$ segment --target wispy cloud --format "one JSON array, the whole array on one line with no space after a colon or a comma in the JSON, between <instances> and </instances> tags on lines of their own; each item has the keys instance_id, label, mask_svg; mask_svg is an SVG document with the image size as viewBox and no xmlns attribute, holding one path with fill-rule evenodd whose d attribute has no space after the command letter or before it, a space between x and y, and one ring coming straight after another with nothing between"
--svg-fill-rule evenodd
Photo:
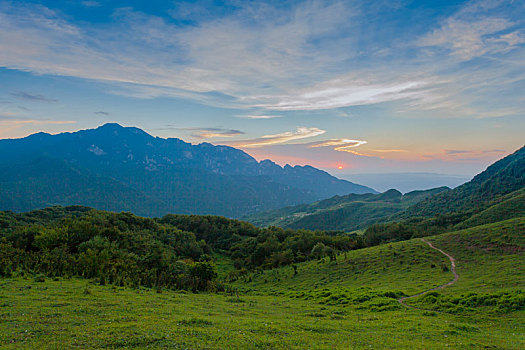
<instances>
[{"instance_id":1,"label":"wispy cloud","mask_svg":"<svg viewBox=\"0 0 525 350\"><path fill-rule=\"evenodd\" d=\"M88 0L84 0L86 1L82 1L81 4L86 7L90 8L94 7L98 7L102 6L100 2L96 1Z\"/></svg>"},{"instance_id":2,"label":"wispy cloud","mask_svg":"<svg viewBox=\"0 0 525 350\"><path fill-rule=\"evenodd\" d=\"M85 22L72 23L69 17L40 5L0 3L0 66L37 73L70 76L106 82L111 92L146 98L162 96L190 99L209 105L250 110L257 107L261 115L244 115L249 119L275 119L274 111L311 111L385 103L402 115L413 113L419 118L431 112L441 117L493 115L505 105L509 113L522 112L525 108L516 95L521 83L508 83L507 77L524 80L523 61L525 38L522 19L509 13L514 8L522 9L517 2L507 5L500 1L472 1L454 14L437 22L431 17L427 26L430 30L419 37L410 36L410 40L385 37L385 41L367 40L368 36L377 35L380 31L369 24L370 13L362 1L306 1L282 7L260 2L235 2L234 10L213 17L205 7L181 6L171 14L191 21L193 25L181 26L161 17L124 8L116 9L112 17L116 22L102 26ZM460 65L475 58L484 58L483 62L470 66ZM84 5L97 5L97 1L84 1ZM386 0L381 6L393 6Z\"/></svg>"},{"instance_id":3,"label":"wispy cloud","mask_svg":"<svg viewBox=\"0 0 525 350\"><path fill-rule=\"evenodd\" d=\"M272 145L280 144L301 139L309 138L321 135L327 131L317 128L299 127L296 131L280 133L280 134L265 135L260 138L245 140L229 142L228 145L241 148L254 148Z\"/></svg>"},{"instance_id":4,"label":"wispy cloud","mask_svg":"<svg viewBox=\"0 0 525 350\"><path fill-rule=\"evenodd\" d=\"M391 84L387 83L370 84L361 80L354 80L353 77L347 78L340 77L309 88L286 95L268 96L257 96L256 99L264 102L255 106L275 110L287 111L294 110L311 110L330 109L353 106L374 104L383 102L414 98L426 93L425 82L419 81L410 81Z\"/></svg>"},{"instance_id":5,"label":"wispy cloud","mask_svg":"<svg viewBox=\"0 0 525 350\"><path fill-rule=\"evenodd\" d=\"M203 128L201 129L194 129L195 132L191 135L194 136L192 137L205 139L216 138L228 138L237 136L245 134L245 132L239 130L233 129L211 128Z\"/></svg>"},{"instance_id":6,"label":"wispy cloud","mask_svg":"<svg viewBox=\"0 0 525 350\"><path fill-rule=\"evenodd\" d=\"M385 153L405 153L409 152L408 150L402 149L373 149L372 152Z\"/></svg>"},{"instance_id":7,"label":"wispy cloud","mask_svg":"<svg viewBox=\"0 0 525 350\"><path fill-rule=\"evenodd\" d=\"M77 122L75 121L54 120L48 119L35 119L23 117L19 117L12 113L0 113L0 123L15 125L28 124L42 125L49 124L73 124Z\"/></svg>"},{"instance_id":8,"label":"wispy cloud","mask_svg":"<svg viewBox=\"0 0 525 350\"><path fill-rule=\"evenodd\" d=\"M95 112L94 113L94 114L107 116L111 114L110 113L105 111L97 111Z\"/></svg>"},{"instance_id":9,"label":"wispy cloud","mask_svg":"<svg viewBox=\"0 0 525 350\"><path fill-rule=\"evenodd\" d=\"M451 149L445 149L440 152L432 154L424 154L420 157L425 160L434 160L457 161L477 161L486 158L495 159L503 155L508 153L508 151L501 149L475 150Z\"/></svg>"},{"instance_id":10,"label":"wispy cloud","mask_svg":"<svg viewBox=\"0 0 525 350\"><path fill-rule=\"evenodd\" d=\"M216 127L211 128L205 127L206 128L197 127L193 128L183 127L179 127L167 125L167 126L161 128L157 128L157 130L166 130L187 131L191 132L191 136L198 139L224 138L228 138L237 136L245 134L245 132L239 130L233 129L216 128Z\"/></svg>"},{"instance_id":11,"label":"wispy cloud","mask_svg":"<svg viewBox=\"0 0 525 350\"><path fill-rule=\"evenodd\" d=\"M506 1L496 0L470 0L459 11L444 20L441 25L419 39L418 45L429 48L432 54L439 54L442 50L460 60L467 61L471 59L488 55L503 54L516 49L525 42L525 33L519 22L523 22L523 16L513 16L524 9L518 3L507 6Z\"/></svg>"},{"instance_id":12,"label":"wispy cloud","mask_svg":"<svg viewBox=\"0 0 525 350\"><path fill-rule=\"evenodd\" d=\"M32 94L27 92L21 91L19 92L11 93L11 97L12 96L19 99L30 101L42 102L55 103L59 101L56 99L50 98L40 94Z\"/></svg>"},{"instance_id":13,"label":"wispy cloud","mask_svg":"<svg viewBox=\"0 0 525 350\"><path fill-rule=\"evenodd\" d=\"M453 155L451 156L470 154L470 155L475 154L489 154L498 153L496 154L506 153L506 151L501 149L492 149L490 150L444 150L443 152L447 155Z\"/></svg>"},{"instance_id":14,"label":"wispy cloud","mask_svg":"<svg viewBox=\"0 0 525 350\"><path fill-rule=\"evenodd\" d=\"M270 119L280 118L284 117L281 115L238 115L235 117L239 118L248 119Z\"/></svg>"},{"instance_id":15,"label":"wispy cloud","mask_svg":"<svg viewBox=\"0 0 525 350\"><path fill-rule=\"evenodd\" d=\"M328 140L314 143L312 143L308 146L311 148L324 147L338 146L351 147L357 147L359 146L367 143L367 141L360 140L344 139L332 139Z\"/></svg>"}]
</instances>

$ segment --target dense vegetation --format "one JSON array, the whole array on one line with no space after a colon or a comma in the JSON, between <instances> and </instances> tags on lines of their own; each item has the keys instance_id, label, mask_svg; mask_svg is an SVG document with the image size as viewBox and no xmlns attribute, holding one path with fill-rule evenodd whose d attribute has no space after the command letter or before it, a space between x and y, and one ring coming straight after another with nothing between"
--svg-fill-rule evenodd
<instances>
[{"instance_id":1,"label":"dense vegetation","mask_svg":"<svg viewBox=\"0 0 525 350\"><path fill-rule=\"evenodd\" d=\"M79 211L71 210L74 215L65 215L68 209L53 208L51 214L41 211L21 216L21 223L17 222L15 214L2 213L0 224L2 228L0 235L0 276L7 276L32 272L38 272L50 276L80 276L96 279L102 284L111 283L119 285L182 288L198 290L216 288L212 284L216 275L213 264L207 261L206 254L211 251L204 241L197 241L194 234L179 230L172 226L161 224L151 219L141 218L128 213L112 213L92 210L86 211L79 215ZM27 225L27 220L34 221Z\"/></svg>"},{"instance_id":2,"label":"dense vegetation","mask_svg":"<svg viewBox=\"0 0 525 350\"><path fill-rule=\"evenodd\" d=\"M235 267L241 269L270 268L327 256L334 258L337 251L346 251L360 247L360 240L352 236L319 232L286 230L275 227L261 229L244 222L211 216L168 215L160 219L142 218L129 213L112 213L78 207L54 207L27 213L0 212L0 277L28 273L42 273L49 276L81 276L98 280L101 284L112 283L119 285L161 287L198 290L214 290L223 286L214 282L217 275L211 256L215 253L225 254L231 258Z\"/></svg>"}]
</instances>

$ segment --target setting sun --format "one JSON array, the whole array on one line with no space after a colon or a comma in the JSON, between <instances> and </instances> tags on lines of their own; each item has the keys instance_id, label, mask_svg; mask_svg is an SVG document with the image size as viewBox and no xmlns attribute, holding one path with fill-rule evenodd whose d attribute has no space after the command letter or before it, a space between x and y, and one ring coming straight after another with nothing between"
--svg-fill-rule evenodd
<instances>
[{"instance_id":1,"label":"setting sun","mask_svg":"<svg viewBox=\"0 0 525 350\"><path fill-rule=\"evenodd\" d=\"M337 167L339 170L343 169L343 167L344 166L340 165Z\"/></svg>"}]
</instances>

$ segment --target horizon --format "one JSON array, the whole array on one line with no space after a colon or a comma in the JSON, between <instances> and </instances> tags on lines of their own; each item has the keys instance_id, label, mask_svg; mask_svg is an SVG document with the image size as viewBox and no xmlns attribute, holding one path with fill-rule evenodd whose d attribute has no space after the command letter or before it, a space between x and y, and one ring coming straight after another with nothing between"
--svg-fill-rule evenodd
<instances>
[{"instance_id":1,"label":"horizon","mask_svg":"<svg viewBox=\"0 0 525 350\"><path fill-rule=\"evenodd\" d=\"M193 144L205 142L239 148L258 160L269 159L281 165L312 165L344 180L356 174L425 173L472 177L497 160L523 146L525 100L520 92L525 89L525 71L522 58L525 54L525 4L483 0L448 3L414 2L395 4L385 1L363 4L356 1L219 2L131 2L124 8L107 1L52 2L48 1L0 2L0 138L20 138L40 131L53 134L87 129L109 122L135 126L154 136L178 138Z\"/></svg>"}]
</instances>

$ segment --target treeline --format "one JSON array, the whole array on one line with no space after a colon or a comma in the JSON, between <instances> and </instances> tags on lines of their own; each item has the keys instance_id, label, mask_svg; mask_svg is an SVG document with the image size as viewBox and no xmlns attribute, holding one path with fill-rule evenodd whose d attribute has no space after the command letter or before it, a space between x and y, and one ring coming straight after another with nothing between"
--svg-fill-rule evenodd
<instances>
[{"instance_id":1,"label":"treeline","mask_svg":"<svg viewBox=\"0 0 525 350\"><path fill-rule=\"evenodd\" d=\"M228 255L232 258L234 265L237 269L271 268L323 257L334 258L337 252L356 249L364 246L361 238L356 235L348 235L341 231L315 231L284 229L277 227L259 228L246 222L214 216L182 215L168 215L160 219L161 223L170 224L180 229L193 232L197 238L205 240L215 251L219 251Z\"/></svg>"},{"instance_id":2,"label":"treeline","mask_svg":"<svg viewBox=\"0 0 525 350\"><path fill-rule=\"evenodd\" d=\"M42 273L49 276L80 276L97 280L101 283L135 286L162 287L193 290L214 290L223 288L216 280L217 273L211 257L216 253L231 256L236 268L242 270L275 267L327 256L334 259L337 252L363 247L362 238L337 232L329 232L281 229L276 227L258 228L248 223L214 216L178 215L168 215L160 219L142 218L129 213L115 213L78 207L54 207L22 214L0 211L0 276L28 273Z\"/></svg>"},{"instance_id":3,"label":"treeline","mask_svg":"<svg viewBox=\"0 0 525 350\"><path fill-rule=\"evenodd\" d=\"M17 225L17 214L3 212L0 216L0 276L8 276L18 273L41 273L51 276L79 276L96 279L102 284L109 283L132 286L164 287L182 289L200 290L217 288L215 267L209 260L210 247L203 241L198 241L193 233L180 230L170 225L164 225L152 219L138 217L128 213L113 213L93 210L68 213L68 209L62 210L55 208L51 211L38 211L33 214L20 216L21 225Z\"/></svg>"},{"instance_id":4,"label":"treeline","mask_svg":"<svg viewBox=\"0 0 525 350\"><path fill-rule=\"evenodd\" d=\"M332 260L334 260L338 252L356 249L363 247L362 239L354 235L338 234L340 235L330 235L322 231L293 230L289 229L285 230L277 227L270 227L263 230L255 237L248 238L232 246L230 250L230 255L233 260L234 265L237 269L270 268L301 262L312 259L319 259L324 257L328 257Z\"/></svg>"},{"instance_id":5,"label":"treeline","mask_svg":"<svg viewBox=\"0 0 525 350\"><path fill-rule=\"evenodd\" d=\"M472 213L452 213L434 216L433 218L413 218L408 220L397 222L375 224L370 226L365 232L363 236L365 246L373 246L385 243L406 240L413 238L435 235L454 230L455 227L472 216Z\"/></svg>"}]
</instances>

